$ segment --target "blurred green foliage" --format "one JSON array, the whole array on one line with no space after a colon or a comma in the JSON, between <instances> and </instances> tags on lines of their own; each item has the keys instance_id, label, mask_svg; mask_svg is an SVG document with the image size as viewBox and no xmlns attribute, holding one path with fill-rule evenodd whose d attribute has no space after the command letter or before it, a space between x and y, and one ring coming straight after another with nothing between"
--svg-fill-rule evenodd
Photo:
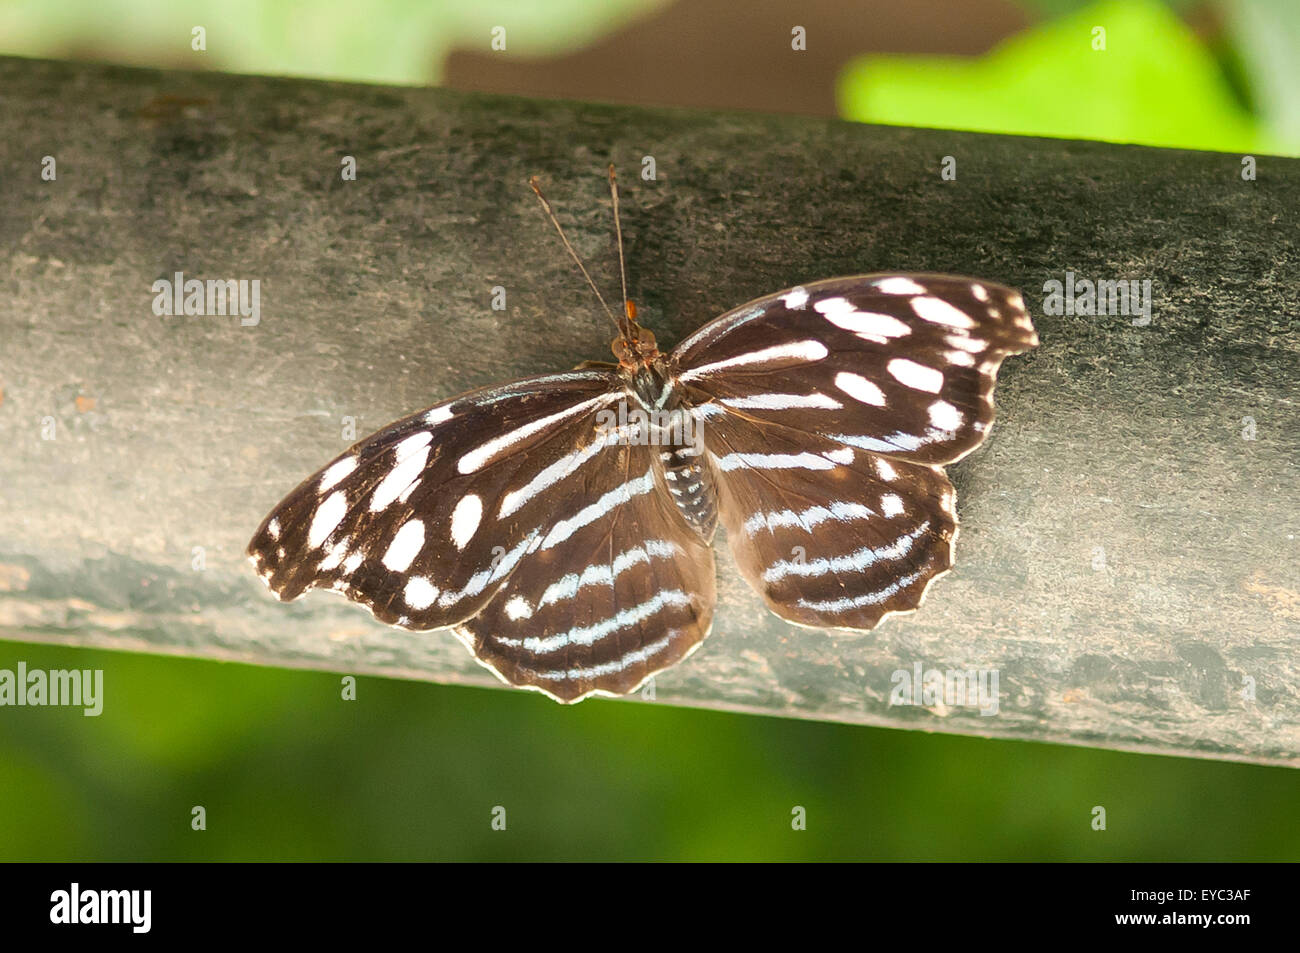
<instances>
[{"instance_id":1,"label":"blurred green foliage","mask_svg":"<svg viewBox=\"0 0 1300 953\"><path fill-rule=\"evenodd\" d=\"M1300 22L1300 4L1293 3L1289 12L1252 0L1231 4L1240 43L1256 56L1241 61L1251 65L1248 82L1268 108L1258 117L1241 101L1222 65L1182 18L1158 0L1100 0L1040 24L1007 41L985 57L976 59L909 55L869 55L852 62L841 75L838 96L842 115L858 121L1136 143L1158 146L1242 152L1295 153L1300 144L1292 111L1300 101L1300 76L1295 75L1295 44L1285 56L1273 30L1294 30ZM1280 71L1297 82L1290 86L1273 78Z\"/></svg>"},{"instance_id":2,"label":"blurred green foliage","mask_svg":"<svg viewBox=\"0 0 1300 953\"><path fill-rule=\"evenodd\" d=\"M872 54L850 64L839 78L840 113L862 121L1084 138L1193 148L1300 154L1300 2L1293 0L1019 0L1038 23L985 57L970 59L912 54ZM76 0L53 4L43 0L8 0L0 5L0 54L104 59L121 63L331 78L399 84L438 82L444 57L455 47L488 49L492 28L506 25L510 54L537 57L571 51L670 7L673 0L554 0L542 5L519 0L374 0L359 7L354 0L195 0L177 4L150 0ZM1207 42L1195 33L1187 17L1215 25L1216 35ZM202 54L191 50L191 30L203 26L209 46ZM1106 50L1092 49L1092 29L1106 29ZM725 42L726 22L719 21L720 42Z\"/></svg>"},{"instance_id":3,"label":"blurred green foliage","mask_svg":"<svg viewBox=\"0 0 1300 953\"><path fill-rule=\"evenodd\" d=\"M488 50L492 27L507 24L507 50L536 57L584 44L623 26L633 17L667 4L667 0L549 0L544 5L523 0L369 0L188 0L179 4L152 0L71 0L52 4L46 0L6 0L0 4L0 54L55 57L80 56L129 64L324 78L395 84L436 83L442 58L456 45ZM197 54L191 50L191 30L197 25L206 31L207 51Z\"/></svg>"},{"instance_id":4,"label":"blurred green foliage","mask_svg":"<svg viewBox=\"0 0 1300 953\"><path fill-rule=\"evenodd\" d=\"M848 859L935 860L1291 860L1300 854L1299 775L1290 770L745 716L596 699L568 709L531 694L361 677L356 701L342 701L340 675L0 642L0 667L104 668L104 714L90 719L74 708L0 708L0 859L76 860L577 859L750 860ZM206 807L207 831L190 830L192 806ZM1107 808L1107 831L1091 830L1093 806ZM791 830L792 808L807 810L807 831ZM505 806L507 830L491 830L491 811Z\"/></svg>"}]
</instances>

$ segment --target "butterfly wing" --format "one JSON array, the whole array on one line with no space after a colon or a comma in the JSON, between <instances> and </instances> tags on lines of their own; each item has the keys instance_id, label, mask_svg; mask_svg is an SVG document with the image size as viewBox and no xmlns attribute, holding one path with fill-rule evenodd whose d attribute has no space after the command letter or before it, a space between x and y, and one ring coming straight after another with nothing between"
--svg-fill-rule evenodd
<instances>
[{"instance_id":1,"label":"butterfly wing","mask_svg":"<svg viewBox=\"0 0 1300 953\"><path fill-rule=\"evenodd\" d=\"M951 567L956 521L952 488L941 468L979 446L994 419L993 392L1001 360L1038 343L1020 295L1011 289L963 278L931 275L883 275L832 279L757 300L715 320L673 350L679 380L698 419L718 487L721 518L743 574L777 614L799 624L868 630L887 614L917 608L930 582Z\"/></svg>"},{"instance_id":2,"label":"butterfly wing","mask_svg":"<svg viewBox=\"0 0 1300 953\"><path fill-rule=\"evenodd\" d=\"M956 526L952 488L941 468L891 460L850 447L818 434L768 426L731 414L710 419L703 437L716 478L720 517L741 573L775 613L799 625L870 630L888 613L915 609L930 582L952 566Z\"/></svg>"},{"instance_id":3,"label":"butterfly wing","mask_svg":"<svg viewBox=\"0 0 1300 953\"><path fill-rule=\"evenodd\" d=\"M655 447L633 442L616 448L613 486L607 489L605 479L594 483L588 504L554 524L537 551L528 555L484 610L456 630L477 657L512 684L537 688L562 701L575 701L596 691L620 695L634 690L651 676L687 656L708 635L716 596L712 547L692 531L663 489L662 467Z\"/></svg>"},{"instance_id":4,"label":"butterfly wing","mask_svg":"<svg viewBox=\"0 0 1300 953\"><path fill-rule=\"evenodd\" d=\"M993 390L1002 359L1038 344L1019 292L998 285L943 275L878 275L826 280L760 299L716 319L673 349L681 380L708 400L772 426L790 426L836 437L841 443L915 463L944 464L959 459L978 445L994 419Z\"/></svg>"},{"instance_id":5,"label":"butterfly wing","mask_svg":"<svg viewBox=\"0 0 1300 953\"><path fill-rule=\"evenodd\" d=\"M291 601L310 588L330 588L365 606L382 622L416 630L455 626L478 658L512 684L533 685L567 701L596 690L620 691L683 656L706 635L713 603L713 556L693 539L683 521L666 520L654 468L656 456L631 433L604 425L601 413L625 400L621 377L607 369L537 377L463 395L391 425L352 447L295 489L266 517L247 550L260 576L278 598ZM579 598L545 600L548 593L576 570L582 580ZM656 613L644 606L634 620L623 610L644 602L661 586L689 597L667 596ZM570 640L562 651L551 650L557 636ZM532 618L520 613L525 599Z\"/></svg>"}]
</instances>

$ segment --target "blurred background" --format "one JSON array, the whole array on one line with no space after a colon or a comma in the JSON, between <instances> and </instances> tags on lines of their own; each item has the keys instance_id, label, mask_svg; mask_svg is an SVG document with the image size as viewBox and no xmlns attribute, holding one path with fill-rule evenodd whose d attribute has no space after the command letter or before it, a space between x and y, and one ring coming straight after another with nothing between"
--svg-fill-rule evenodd
<instances>
[{"instance_id":1,"label":"blurred background","mask_svg":"<svg viewBox=\"0 0 1300 953\"><path fill-rule=\"evenodd\" d=\"M751 0L739 7L727 0L375 0L360 5L338 0L62 0L0 1L0 53L164 67L288 75L391 84L434 84L524 95L835 116L864 121L1106 140L1185 148L1300 154L1300 6L1286 0ZM205 49L193 50L192 30L203 27Z\"/></svg>"},{"instance_id":2,"label":"blurred background","mask_svg":"<svg viewBox=\"0 0 1300 953\"><path fill-rule=\"evenodd\" d=\"M103 668L106 697L103 715L86 719L79 709L0 707L0 860L472 859L1293 860L1300 856L1300 778L1294 770L772 719L597 700L566 710L536 695L360 678L355 701L342 701L339 675L0 642L0 668ZM0 53L173 68L276 74L646 104L841 116L845 119L1256 153L1300 154L1300 4L1292 0L1077 2L1070 0L873 0L869 1L555 0L548 2L373 0L367 3L249 0L167 3L156 0L0 0ZM192 806L207 809L207 831L191 830ZM1107 831L1091 829L1096 804L1107 808ZM792 830L794 807L807 809L807 830ZM507 830L490 826L495 807L506 808Z\"/></svg>"}]
</instances>

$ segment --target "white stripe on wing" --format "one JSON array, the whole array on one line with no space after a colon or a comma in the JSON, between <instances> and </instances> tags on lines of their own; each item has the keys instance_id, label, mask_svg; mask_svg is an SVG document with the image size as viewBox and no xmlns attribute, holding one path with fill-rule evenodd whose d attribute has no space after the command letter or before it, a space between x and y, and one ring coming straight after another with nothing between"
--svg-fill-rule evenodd
<instances>
[{"instance_id":1,"label":"white stripe on wing","mask_svg":"<svg viewBox=\"0 0 1300 953\"><path fill-rule=\"evenodd\" d=\"M788 576L820 576L829 573L841 573L860 572L884 559L897 560L908 554L913 548L919 538L929 531L931 524L929 520L925 520L913 530L890 543L877 547L865 547L845 555L802 561L779 560L765 570L762 577L765 582L775 582Z\"/></svg>"}]
</instances>

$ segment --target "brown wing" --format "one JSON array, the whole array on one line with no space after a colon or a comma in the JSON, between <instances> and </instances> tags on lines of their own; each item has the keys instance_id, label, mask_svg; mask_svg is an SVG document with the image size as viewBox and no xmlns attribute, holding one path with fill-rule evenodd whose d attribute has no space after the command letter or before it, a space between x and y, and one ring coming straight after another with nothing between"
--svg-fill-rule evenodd
<instances>
[{"instance_id":1,"label":"brown wing","mask_svg":"<svg viewBox=\"0 0 1300 953\"><path fill-rule=\"evenodd\" d=\"M528 553L484 610L456 630L477 657L511 684L532 687L568 703L594 693L621 694L633 691L651 676L687 656L709 633L716 596L712 548L690 529L665 491L656 447L633 444L620 446L607 458L610 466L589 472L590 503L553 526L539 549Z\"/></svg>"},{"instance_id":2,"label":"brown wing","mask_svg":"<svg viewBox=\"0 0 1300 953\"><path fill-rule=\"evenodd\" d=\"M310 588L331 588L368 607L381 621L417 630L455 625L478 612L560 513L582 507L586 488L582 476L609 448L596 439L595 415L621 398L617 376L603 371L586 371L533 378L466 394L394 423L360 442L297 487L269 513L249 544L248 554L260 576L277 597L288 602Z\"/></svg>"},{"instance_id":3,"label":"brown wing","mask_svg":"<svg viewBox=\"0 0 1300 953\"><path fill-rule=\"evenodd\" d=\"M1038 343L1020 295L1011 289L966 278L937 275L870 275L819 282L760 299L717 319L673 350L679 380L700 424L719 495L721 519L742 572L774 612L797 624L869 630L888 614L916 609L931 581L951 567L957 528L953 491L940 465L960 458L982 442L994 418L993 389L1002 359Z\"/></svg>"},{"instance_id":4,"label":"brown wing","mask_svg":"<svg viewBox=\"0 0 1300 953\"><path fill-rule=\"evenodd\" d=\"M952 487L940 468L889 460L815 435L766 426L731 413L710 419L705 438L718 489L721 519L742 574L775 613L792 622L806 626L871 629L888 613L909 611L918 607L930 582L951 567L957 530Z\"/></svg>"},{"instance_id":5,"label":"brown wing","mask_svg":"<svg viewBox=\"0 0 1300 953\"><path fill-rule=\"evenodd\" d=\"M616 408L627 399L620 376L605 369L534 378L462 396L395 423L356 445L305 481L270 512L248 546L249 557L276 597L291 601L312 587L335 589L390 624L416 630L456 626L479 660L513 684L539 688L566 702L596 691L623 692L689 652L707 633L714 601L713 556L672 509L654 454L635 427L609 427L601 411L620 419ZM576 572L578 585L573 598L559 598Z\"/></svg>"},{"instance_id":6,"label":"brown wing","mask_svg":"<svg viewBox=\"0 0 1300 953\"><path fill-rule=\"evenodd\" d=\"M994 419L993 393L999 367L1006 357L1037 345L1037 338L1019 292L994 284L944 275L871 275L822 281L759 299L718 318L673 349L673 357L695 403L712 400L762 422L799 429L837 439L841 443L914 463L943 464L959 459L980 444Z\"/></svg>"}]
</instances>

